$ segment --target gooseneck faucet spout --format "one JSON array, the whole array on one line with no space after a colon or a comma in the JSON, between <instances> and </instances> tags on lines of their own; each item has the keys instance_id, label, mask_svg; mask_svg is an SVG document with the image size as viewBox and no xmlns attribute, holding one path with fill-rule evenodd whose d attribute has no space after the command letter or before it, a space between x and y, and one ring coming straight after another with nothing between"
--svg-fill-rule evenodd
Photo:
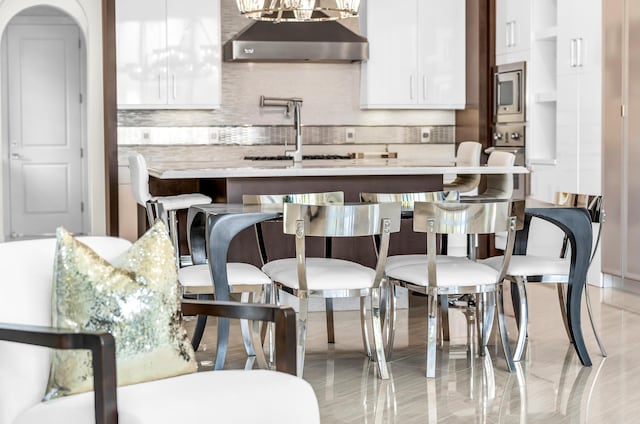
<instances>
[{"instance_id":1,"label":"gooseneck faucet spout","mask_svg":"<svg viewBox=\"0 0 640 424\"><path fill-rule=\"evenodd\" d=\"M295 130L295 150L285 150L285 155L293 158L294 162L302 162L302 141L301 118L301 108L303 100L299 98L281 98L260 96L260 107L281 107L285 109L285 115L289 117L293 110L293 122Z\"/></svg>"}]
</instances>

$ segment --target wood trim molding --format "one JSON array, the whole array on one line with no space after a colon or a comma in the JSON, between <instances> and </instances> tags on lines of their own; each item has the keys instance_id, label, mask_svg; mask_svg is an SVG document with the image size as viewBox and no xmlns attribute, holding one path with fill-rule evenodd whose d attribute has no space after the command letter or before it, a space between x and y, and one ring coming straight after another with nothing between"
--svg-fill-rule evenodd
<instances>
[{"instance_id":1,"label":"wood trim molding","mask_svg":"<svg viewBox=\"0 0 640 424\"><path fill-rule=\"evenodd\" d=\"M117 96L116 73L116 45L115 22L115 0L102 0L102 36L103 58L103 96L105 167L105 180L106 230L108 236L119 236L118 215L118 157L117 134Z\"/></svg>"}]
</instances>

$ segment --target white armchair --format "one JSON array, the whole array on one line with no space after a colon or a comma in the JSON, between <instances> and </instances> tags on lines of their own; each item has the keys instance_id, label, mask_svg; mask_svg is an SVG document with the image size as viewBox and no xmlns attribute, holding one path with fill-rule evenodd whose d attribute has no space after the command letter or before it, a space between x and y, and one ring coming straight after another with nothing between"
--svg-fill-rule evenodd
<instances>
[{"instance_id":1,"label":"white armchair","mask_svg":"<svg viewBox=\"0 0 640 424\"><path fill-rule=\"evenodd\" d=\"M249 371L236 370L195 373L116 388L115 340L109 333L77 333L51 328L51 293L55 238L4 243L0 243L0 268L4 277L0 280L0 388L0 422L16 424L33 423L106 423L246 422L319 423L318 403L310 385L296 376L295 312L291 309L267 305L249 305L230 302L193 301L182 303L182 312L190 314L205 314L256 320L274 321L276 325L276 366L281 372L263 370ZM94 391L42 402L50 366L50 350L39 346L62 349L89 349L93 352ZM108 260L112 260L131 245L127 240L108 237L83 237L82 241ZM288 400L286 409L279 403L284 397Z\"/></svg>"}]
</instances>

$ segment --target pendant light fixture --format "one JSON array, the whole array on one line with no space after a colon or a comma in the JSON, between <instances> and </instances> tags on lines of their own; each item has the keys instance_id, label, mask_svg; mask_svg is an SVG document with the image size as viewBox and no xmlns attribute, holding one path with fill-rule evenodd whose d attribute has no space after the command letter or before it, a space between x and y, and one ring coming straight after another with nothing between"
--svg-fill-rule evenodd
<instances>
[{"instance_id":1,"label":"pendant light fixture","mask_svg":"<svg viewBox=\"0 0 640 424\"><path fill-rule=\"evenodd\" d=\"M360 0L236 0L237 6L241 14L249 18L262 21L285 22L302 22L325 21L342 19L357 16L360 2Z\"/></svg>"}]
</instances>

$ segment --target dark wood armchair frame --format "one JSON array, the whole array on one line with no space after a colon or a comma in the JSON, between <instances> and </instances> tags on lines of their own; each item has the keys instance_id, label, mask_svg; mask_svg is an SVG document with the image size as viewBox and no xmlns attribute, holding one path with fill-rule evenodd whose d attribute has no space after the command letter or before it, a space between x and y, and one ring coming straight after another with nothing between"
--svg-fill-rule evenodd
<instances>
[{"instance_id":1,"label":"dark wood armchair frame","mask_svg":"<svg viewBox=\"0 0 640 424\"><path fill-rule=\"evenodd\" d=\"M77 333L50 327L0 323L0 340L42 346L57 349L89 349L92 353L92 364L94 376L95 410L96 424L116 424L118 420L116 390L117 390L116 377L115 339L108 333ZM292 308L260 304L242 304L234 302L184 300L182 304L182 313L188 315L205 315L231 318L275 322L275 336L276 370L296 376L296 321L295 312Z\"/></svg>"}]
</instances>

